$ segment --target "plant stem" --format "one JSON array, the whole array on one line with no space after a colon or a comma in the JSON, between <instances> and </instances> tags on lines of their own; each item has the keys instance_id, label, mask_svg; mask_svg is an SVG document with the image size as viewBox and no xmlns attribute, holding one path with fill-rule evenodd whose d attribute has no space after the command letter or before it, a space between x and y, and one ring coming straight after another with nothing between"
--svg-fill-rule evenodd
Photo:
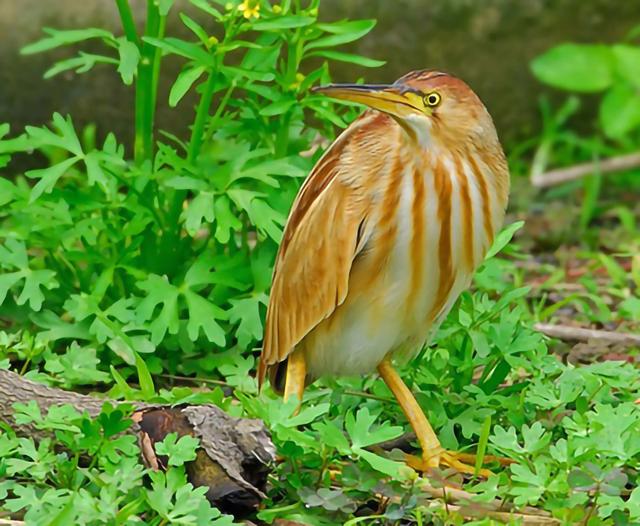
<instances>
[{"instance_id":1,"label":"plant stem","mask_svg":"<svg viewBox=\"0 0 640 526\"><path fill-rule=\"evenodd\" d=\"M210 141L216 129L219 120L223 112L226 107L229 100L236 86L235 80L230 85L224 95L220 101L212 118L210 124L204 139L205 143L206 142Z\"/></svg>"},{"instance_id":2,"label":"plant stem","mask_svg":"<svg viewBox=\"0 0 640 526\"><path fill-rule=\"evenodd\" d=\"M150 110L151 112L151 130L153 134L153 128L155 113L157 98L157 94L159 79L161 61L162 57L162 53L159 48L155 48L155 52L153 57L152 74L152 97ZM160 16L157 34L157 38L163 38L165 34L166 24L166 16Z\"/></svg>"},{"instance_id":3,"label":"plant stem","mask_svg":"<svg viewBox=\"0 0 640 526\"><path fill-rule=\"evenodd\" d=\"M211 105L214 92L216 77L215 71L210 71L208 75L202 95L199 102L193 127L189 145L188 160L194 162L200 152L202 144L204 128L209 114L209 110Z\"/></svg>"},{"instance_id":4,"label":"plant stem","mask_svg":"<svg viewBox=\"0 0 640 526\"><path fill-rule=\"evenodd\" d=\"M140 47L141 43L137 33L130 6L128 0L116 0L116 4L119 12L122 25L127 39Z\"/></svg>"},{"instance_id":5,"label":"plant stem","mask_svg":"<svg viewBox=\"0 0 640 526\"><path fill-rule=\"evenodd\" d=\"M142 42L141 53L135 92L135 129L134 158L137 165L153 157L153 141L157 88L161 58L161 50L146 42ZM160 15L158 8L152 0L147 1L147 17L144 35L159 38L163 38L166 22L166 17Z\"/></svg>"}]
</instances>

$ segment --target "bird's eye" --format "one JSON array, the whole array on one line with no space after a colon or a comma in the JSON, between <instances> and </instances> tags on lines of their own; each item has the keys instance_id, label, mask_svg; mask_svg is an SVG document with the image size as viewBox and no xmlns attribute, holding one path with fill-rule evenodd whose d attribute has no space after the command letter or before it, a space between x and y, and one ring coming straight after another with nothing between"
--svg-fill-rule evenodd
<instances>
[{"instance_id":1,"label":"bird's eye","mask_svg":"<svg viewBox=\"0 0 640 526\"><path fill-rule=\"evenodd\" d=\"M423 99L426 106L430 107L434 107L438 105L440 103L441 99L440 95L437 93L433 92L426 95L425 95L424 99Z\"/></svg>"}]
</instances>

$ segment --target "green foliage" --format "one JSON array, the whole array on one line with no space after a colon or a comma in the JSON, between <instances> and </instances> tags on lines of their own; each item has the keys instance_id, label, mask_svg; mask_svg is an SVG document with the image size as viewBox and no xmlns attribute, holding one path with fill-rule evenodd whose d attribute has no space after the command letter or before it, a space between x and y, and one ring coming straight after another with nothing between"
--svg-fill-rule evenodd
<instances>
[{"instance_id":1,"label":"green foliage","mask_svg":"<svg viewBox=\"0 0 640 526\"><path fill-rule=\"evenodd\" d=\"M596 162L592 172L578 180L560 185L549 193L555 198L565 198L573 193L578 195L581 208L575 231L583 238L590 223L606 214L612 208L617 207L626 200L617 196L608 204L603 197L606 192L603 186L602 174L597 161L636 151L640 142L640 48L637 44L637 31L633 30L622 44L604 45L566 43L555 46L533 60L530 65L533 73L541 81L555 88L582 95L587 104L581 109L581 100L573 95L555 111L544 98L542 102L543 132L537 140L528 142L518 154L527 155L533 148L533 161L529 169L529 158L524 161L534 183L538 182L540 175L549 169L582 162ZM622 194L640 190L637 168L632 167L608 176L610 188ZM573 115L594 115L598 115L597 122L592 134L586 135L577 133L568 126Z\"/></svg>"},{"instance_id":2,"label":"green foliage","mask_svg":"<svg viewBox=\"0 0 640 526\"><path fill-rule=\"evenodd\" d=\"M84 54L58 62L44 75L48 77L71 68L84 72L100 62L115 65L125 84L136 84L134 161L111 133L100 144L90 130L78 131L71 118L54 114L51 127L26 127L24 133L10 138L4 125L0 137L0 154L11 171L10 160L29 153L43 165L1 180L3 205L0 214L0 315L14 321L14 330L28 331L39 351L35 356L24 356L68 386L136 376L145 399L154 396L154 387L149 373L231 375L229 369L244 364L235 376L246 384L246 372L255 366L253 355L246 353L260 340L273 259L291 201L314 160L314 155L302 155L321 134L346 122L328 101L308 92L313 84L330 81L327 58L374 66L374 61L332 50L362 37L374 27L373 20L318 22L318 1L304 7L288 2L275 6L261 4L258 18L246 14L252 3L192 1L198 19L180 13L180 20L194 35L186 40L164 35L165 21L172 3L150 1L145 33L135 34L126 0L117 2L126 36L117 36L103 29L45 30L47 37L22 49L27 54L94 41L104 44L104 55ZM199 97L188 144L166 134L159 140L153 128L159 67L165 55L178 55L184 64L169 94L169 104L190 112L181 99L191 90Z\"/></svg>"},{"instance_id":3,"label":"green foliage","mask_svg":"<svg viewBox=\"0 0 640 526\"><path fill-rule=\"evenodd\" d=\"M176 14L192 35L185 40L164 34L172 0L148 0L145 30L138 34L127 0L116 0L125 35L101 29L45 30L46 37L22 50L30 54L88 42L92 50L55 63L44 76L111 66L135 92L135 138L129 149L107 132L98 142L94 128L77 129L71 118L55 114L50 125L10 134L8 125L0 125L0 314L0 367L16 369L30 379L65 388L107 390L111 398L173 404L213 403L233 415L260 418L268 424L281 459L274 468L267 501L252 519L268 524L282 518L313 525L358 524L460 524L467 519L424 488L458 483L474 495L468 507L475 510L499 497L507 507L537 506L564 524L614 525L640 521L640 497L637 468L640 458L637 366L623 361L593 361L587 365L561 359L564 349L533 330L533 322L555 320L570 308L572 322L605 327L616 322L634 328L640 320L640 268L635 211L620 204L612 209L625 234L606 250L570 255L571 260L589 267L569 293L559 298L556 285L570 278L559 260L547 265L521 243L523 222L515 221L499 234L471 289L463 294L431 344L400 370L446 448L477 453L476 473L484 463L496 473L487 480L464 480L450 470L438 470L425 478L406 467L401 451L383 451L381 443L399 438L409 426L387 387L374 377L320 381L307 389L301 411L270 392L257 394L254 347L260 342L274 255L288 210L299 184L319 155L314 145L354 118L308 90L313 85L330 81L328 60L374 67L382 63L335 49L365 36L375 26L372 20L319 22L319 2L191 0L193 10ZM233 519L210 507L203 488L194 488L186 479L184 464L194 459L198 440L170 433L155 449L167 459L167 472L151 472L140 464L138 444L121 432L129 427L129 406L105 407L94 420L68 407L51 408L44 416L35 402L15 406L16 424L31 424L54 437L37 443L0 424L0 508L30 524L136 524L233 525ZM541 80L565 90L604 94L599 114L607 138L579 136L565 127L579 104L572 98L557 112L544 105L543 135L519 150L534 151L534 173L554 161L572 163L632 148L640 122L635 115L638 52L632 44L611 46L563 45L538 58L531 67ZM188 141L154 129L158 103L190 112L187 100L197 100ZM600 211L601 183L596 178L586 183L584 205L578 216L583 232ZM157 100L158 75L167 54L183 62L166 100ZM212 390L190 389L191 381L219 384ZM514 461L506 468L489 459L498 454ZM619 253L635 255L630 268L621 264ZM16 169L27 158L29 171ZM473 524L496 524L490 518Z\"/></svg>"},{"instance_id":4,"label":"green foliage","mask_svg":"<svg viewBox=\"0 0 640 526\"><path fill-rule=\"evenodd\" d=\"M533 72L542 81L557 88L580 93L596 93L605 92L599 108L599 118L604 132L610 138L621 139L640 126L640 98L637 93L640 86L640 47L628 44L619 44L611 46L582 44L563 44L549 50L532 61L531 66Z\"/></svg>"},{"instance_id":5,"label":"green foliage","mask_svg":"<svg viewBox=\"0 0 640 526\"><path fill-rule=\"evenodd\" d=\"M52 407L46 415L41 414L36 403L26 405L16 404L16 419L18 423L33 425L41 430L55 430L57 443L65 446L65 452L58 452L52 439L45 439L36 444L32 438L20 438L8 429L0 436L0 473L5 481L0 483L0 497L3 509L13 513L24 514L24 519L29 525L98 524L178 524L193 526L233 526L233 519L212 508L204 495L206 487L194 488L186 479L183 462L193 458L194 438L184 436L176 443L175 436L168 436L158 445L169 458L169 467L166 473L156 472L143 468L138 459L140 452L134 435L118 435L131 424L127 408L114 408L106 405L95 420L79 414L70 406Z\"/></svg>"}]
</instances>

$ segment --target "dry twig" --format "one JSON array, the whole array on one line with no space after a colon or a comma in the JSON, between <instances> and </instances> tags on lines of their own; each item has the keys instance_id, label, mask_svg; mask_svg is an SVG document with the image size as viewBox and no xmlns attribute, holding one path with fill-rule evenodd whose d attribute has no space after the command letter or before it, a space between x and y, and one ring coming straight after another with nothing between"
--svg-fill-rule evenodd
<instances>
[{"instance_id":1,"label":"dry twig","mask_svg":"<svg viewBox=\"0 0 640 526\"><path fill-rule=\"evenodd\" d=\"M565 325L558 325L539 323L534 325L534 328L548 336L562 340L577 341L595 341L610 344L618 344L630 346L640 346L640 335L627 333L620 333L612 331L599 330L576 327Z\"/></svg>"},{"instance_id":2,"label":"dry twig","mask_svg":"<svg viewBox=\"0 0 640 526\"><path fill-rule=\"evenodd\" d=\"M577 179L595 173L603 175L605 174L627 170L634 168L640 167L640 152L619 156L587 163L578 164L567 168L557 169L541 174L532 174L531 179L533 186L540 188L556 185L565 182Z\"/></svg>"},{"instance_id":3,"label":"dry twig","mask_svg":"<svg viewBox=\"0 0 640 526\"><path fill-rule=\"evenodd\" d=\"M470 507L454 505L449 505L449 512L454 512L460 514L466 519L487 517L498 520L506 524L512 524L516 521L523 526L552 526L559 525L560 521L552 517L522 513L512 512L504 512L492 510L488 510L477 507Z\"/></svg>"}]
</instances>

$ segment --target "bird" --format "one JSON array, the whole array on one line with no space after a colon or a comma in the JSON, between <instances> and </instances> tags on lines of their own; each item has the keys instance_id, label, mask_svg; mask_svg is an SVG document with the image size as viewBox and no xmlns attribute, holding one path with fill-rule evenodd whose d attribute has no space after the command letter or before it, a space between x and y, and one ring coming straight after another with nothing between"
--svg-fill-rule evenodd
<instances>
[{"instance_id":1,"label":"bird","mask_svg":"<svg viewBox=\"0 0 640 526\"><path fill-rule=\"evenodd\" d=\"M295 396L301 404L305 387L321 377L360 376L378 373L394 395L416 435L423 455L408 464L425 472L443 466L465 473L473 473L469 455L444 449L418 402L397 372L396 364L407 361L426 346L462 291L469 287L476 268L481 264L503 222L509 194L510 178L508 165L491 116L479 97L464 81L448 73L427 69L408 73L391 84L332 84L317 87L312 91L335 99L367 106L364 112L334 140L317 162L297 193L287 220L275 262L257 377L261 388L268 374L272 387L287 400Z\"/></svg>"}]
</instances>

